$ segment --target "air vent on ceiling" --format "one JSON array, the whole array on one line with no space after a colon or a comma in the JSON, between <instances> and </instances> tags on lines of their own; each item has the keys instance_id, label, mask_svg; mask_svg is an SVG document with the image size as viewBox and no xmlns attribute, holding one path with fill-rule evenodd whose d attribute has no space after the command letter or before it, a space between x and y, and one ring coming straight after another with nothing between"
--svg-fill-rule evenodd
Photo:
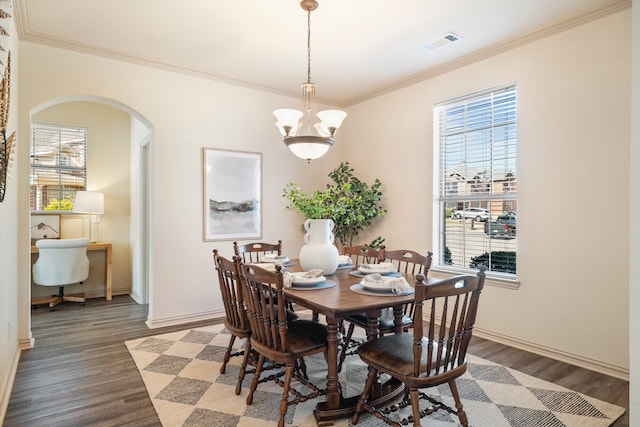
<instances>
[{"instance_id":1,"label":"air vent on ceiling","mask_svg":"<svg viewBox=\"0 0 640 427\"><path fill-rule=\"evenodd\" d=\"M439 37L427 44L421 47L428 51L433 51L451 43L461 39L461 37L455 34L450 32L443 35Z\"/></svg>"}]
</instances>

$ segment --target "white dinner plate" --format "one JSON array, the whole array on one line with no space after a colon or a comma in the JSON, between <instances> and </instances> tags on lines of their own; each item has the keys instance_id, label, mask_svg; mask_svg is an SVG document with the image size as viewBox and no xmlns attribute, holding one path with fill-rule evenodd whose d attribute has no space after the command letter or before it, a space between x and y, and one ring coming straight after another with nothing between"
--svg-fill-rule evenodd
<instances>
[{"instance_id":1,"label":"white dinner plate","mask_svg":"<svg viewBox=\"0 0 640 427\"><path fill-rule=\"evenodd\" d=\"M379 283L373 282L368 282L363 280L361 283L362 286L367 289L377 291L386 291L391 292L392 290L392 286L390 283L380 282Z\"/></svg>"},{"instance_id":2,"label":"white dinner plate","mask_svg":"<svg viewBox=\"0 0 640 427\"><path fill-rule=\"evenodd\" d=\"M312 278L307 278L303 277L307 272L292 272L293 278L293 284L300 285L312 285L320 283L326 280L325 276L321 276Z\"/></svg>"},{"instance_id":3,"label":"white dinner plate","mask_svg":"<svg viewBox=\"0 0 640 427\"><path fill-rule=\"evenodd\" d=\"M369 268L362 266L361 265L358 269L361 273L368 274L373 274L377 273L382 274L387 274L394 273L396 269L392 268Z\"/></svg>"}]
</instances>

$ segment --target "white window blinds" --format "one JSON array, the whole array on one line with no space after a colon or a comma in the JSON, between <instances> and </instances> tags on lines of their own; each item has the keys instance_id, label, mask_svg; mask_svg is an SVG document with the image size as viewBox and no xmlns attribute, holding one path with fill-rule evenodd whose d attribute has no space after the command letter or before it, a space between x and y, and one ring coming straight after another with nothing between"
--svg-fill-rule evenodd
<instances>
[{"instance_id":1,"label":"white window blinds","mask_svg":"<svg viewBox=\"0 0 640 427\"><path fill-rule=\"evenodd\" d=\"M437 152L434 156L434 167L437 202L434 239L437 265L476 269L480 265L486 265L490 271L512 275L516 274L517 222L517 183L516 90L515 85L494 89L438 104L434 108L434 139Z\"/></svg>"},{"instance_id":2,"label":"white window blinds","mask_svg":"<svg viewBox=\"0 0 640 427\"><path fill-rule=\"evenodd\" d=\"M31 133L30 154L31 158L30 173L30 202L31 210L71 210L76 191L86 189L86 171L87 129L81 128L33 122L31 126Z\"/></svg>"}]
</instances>

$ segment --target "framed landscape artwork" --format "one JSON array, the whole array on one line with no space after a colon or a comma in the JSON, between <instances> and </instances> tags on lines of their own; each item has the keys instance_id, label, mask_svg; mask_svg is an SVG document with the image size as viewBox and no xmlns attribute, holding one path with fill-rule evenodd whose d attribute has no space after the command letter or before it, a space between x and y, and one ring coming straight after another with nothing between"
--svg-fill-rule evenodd
<instances>
[{"instance_id":1,"label":"framed landscape artwork","mask_svg":"<svg viewBox=\"0 0 640 427\"><path fill-rule=\"evenodd\" d=\"M262 206L261 202L262 182L261 168L262 154L258 153L206 148L202 148L204 241L251 239L257 239L262 237Z\"/></svg>"}]
</instances>

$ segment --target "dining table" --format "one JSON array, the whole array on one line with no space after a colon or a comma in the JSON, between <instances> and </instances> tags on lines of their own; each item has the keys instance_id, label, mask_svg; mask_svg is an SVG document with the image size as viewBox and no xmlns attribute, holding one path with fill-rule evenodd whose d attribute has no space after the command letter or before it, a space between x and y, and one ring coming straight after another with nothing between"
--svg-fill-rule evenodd
<instances>
[{"instance_id":1,"label":"dining table","mask_svg":"<svg viewBox=\"0 0 640 427\"><path fill-rule=\"evenodd\" d=\"M359 396L344 397L338 375L338 353L340 342L339 332L342 320L347 316L362 313L367 314L367 340L374 340L378 335L378 320L384 309L393 308L396 333L402 332L403 305L414 301L414 292L397 295L390 292L380 293L363 291L360 284L363 279L356 265L339 267L334 274L325 276L326 282L314 288L309 286L299 287L293 286L283 289L288 302L305 307L326 318L328 334L327 369L327 380L325 400L318 403L314 411L315 420L318 426L333 425L334 420L350 416L354 413ZM386 382L376 384L371 400L373 405L380 405L398 397L404 390L400 381L391 379ZM301 272L298 261L293 259L286 271ZM412 275L403 275L413 289L416 278ZM428 285L433 279L425 278L424 283Z\"/></svg>"}]
</instances>

